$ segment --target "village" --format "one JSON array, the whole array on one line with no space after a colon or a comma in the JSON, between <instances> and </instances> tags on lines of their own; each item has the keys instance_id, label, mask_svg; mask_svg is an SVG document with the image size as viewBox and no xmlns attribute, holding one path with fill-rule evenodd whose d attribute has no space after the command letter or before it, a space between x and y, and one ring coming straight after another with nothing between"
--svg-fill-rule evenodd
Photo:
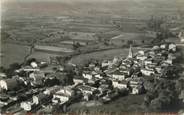
<instances>
[{"instance_id":1,"label":"village","mask_svg":"<svg viewBox=\"0 0 184 115\"><path fill-rule=\"evenodd\" d=\"M15 70L13 76L9 77L4 73L1 73L0 88L1 93L0 100L0 109L2 113L36 112L45 111L48 109L52 112L57 112L57 108L59 108L60 112L67 112L67 107L74 103L83 102L87 102L93 100L97 101L103 104L107 104L119 97L131 95L141 95L146 93L150 89L146 87L147 81L155 80L173 80L178 78L178 74L176 71L176 64L180 56L177 55L178 49L175 43L161 43L163 44L156 45L149 49L149 50L134 52L134 48L130 44L129 53L127 57L117 57L115 56L113 60L104 60L101 62L94 60L84 66L79 68L74 64L68 64L68 66L64 66L60 65L53 69L45 69L51 65L47 62L40 62L34 59L28 61L20 67Z\"/></svg>"}]
</instances>

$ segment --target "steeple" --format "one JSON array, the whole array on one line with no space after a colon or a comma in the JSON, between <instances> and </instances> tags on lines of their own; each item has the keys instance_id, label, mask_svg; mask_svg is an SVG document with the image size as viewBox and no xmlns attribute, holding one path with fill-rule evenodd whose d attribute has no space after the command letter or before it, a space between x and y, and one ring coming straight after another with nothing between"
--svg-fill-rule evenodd
<instances>
[{"instance_id":1,"label":"steeple","mask_svg":"<svg viewBox=\"0 0 184 115\"><path fill-rule=\"evenodd\" d=\"M128 57L126 58L133 58L133 56L132 45L130 45Z\"/></svg>"}]
</instances>

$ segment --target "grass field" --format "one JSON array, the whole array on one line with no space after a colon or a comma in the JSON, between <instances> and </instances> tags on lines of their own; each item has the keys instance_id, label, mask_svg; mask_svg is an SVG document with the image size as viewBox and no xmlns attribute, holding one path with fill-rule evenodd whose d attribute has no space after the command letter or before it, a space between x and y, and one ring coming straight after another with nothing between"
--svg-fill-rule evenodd
<instances>
[{"instance_id":1,"label":"grass field","mask_svg":"<svg viewBox=\"0 0 184 115\"><path fill-rule=\"evenodd\" d=\"M5 66L6 68L9 64L17 62L19 63L23 62L24 58L24 56L26 56L29 52L29 47L27 46L20 45L14 44L10 44L2 43L2 46L1 47L3 56L1 58L1 63L2 65L0 66Z\"/></svg>"},{"instance_id":2,"label":"grass field","mask_svg":"<svg viewBox=\"0 0 184 115\"><path fill-rule=\"evenodd\" d=\"M91 53L83 54L76 56L75 56L71 59L71 63L77 64L81 65L79 64L83 64L90 59L104 60L105 59L111 59L116 56L121 57L126 57L128 54L129 48L122 48L120 49L114 49L102 51L93 52ZM133 52L137 52L139 50L144 50L144 48L133 48Z\"/></svg>"},{"instance_id":3,"label":"grass field","mask_svg":"<svg viewBox=\"0 0 184 115\"><path fill-rule=\"evenodd\" d=\"M126 44L126 42L130 40L134 42L135 44L140 45L150 44L151 42L154 38L147 35L148 34L140 33L126 33L125 32L121 33L121 34L111 38L111 42L116 45L121 46L122 44Z\"/></svg>"},{"instance_id":4,"label":"grass field","mask_svg":"<svg viewBox=\"0 0 184 115\"><path fill-rule=\"evenodd\" d=\"M108 104L100 105L101 106L86 107L82 105L80 103L72 104L74 105L70 106L70 110L73 112L79 111L83 111L88 110L88 112L95 112L95 111L99 112L114 113L118 113L131 112L129 111L134 112L140 112L144 110L141 107L142 101L143 103L144 95L127 95L129 96L120 97L116 99Z\"/></svg>"},{"instance_id":5,"label":"grass field","mask_svg":"<svg viewBox=\"0 0 184 115\"><path fill-rule=\"evenodd\" d=\"M0 57L1 61L1 65L0 66L8 67L11 64L16 62L21 63L23 62L24 58L29 52L29 46L22 45L9 43L3 43L1 47L2 51L1 52L2 56ZM64 53L58 53L44 52L36 51L28 58L35 58L39 60L45 61L49 61L49 57L52 56L64 55L62 54Z\"/></svg>"}]
</instances>

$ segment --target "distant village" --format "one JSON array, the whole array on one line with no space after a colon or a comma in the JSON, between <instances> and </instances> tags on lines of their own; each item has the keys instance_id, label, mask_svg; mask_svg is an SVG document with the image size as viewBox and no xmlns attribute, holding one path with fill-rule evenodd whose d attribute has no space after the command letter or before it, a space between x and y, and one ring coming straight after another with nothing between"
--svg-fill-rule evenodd
<instances>
[{"instance_id":1,"label":"distant village","mask_svg":"<svg viewBox=\"0 0 184 115\"><path fill-rule=\"evenodd\" d=\"M134 52L134 47L130 46L129 53L127 57L116 57L112 60L103 60L102 62L96 61L92 61L88 64L81 68L80 68L73 64L70 64L70 69L62 65L58 65L57 68L48 70L47 68L51 65L49 63L35 60L30 61L14 71L14 75L8 78L5 73L0 73L1 78L0 83L0 89L1 93L0 100L0 107L1 112L6 113L6 112L15 113L23 111L28 112L34 112L43 111L46 109L54 110L59 106L62 112L67 112L67 107L72 104L77 102L95 100L105 104L117 99L118 97L130 95L140 95L145 93L149 90L146 87L146 80L155 79L174 79L178 77L175 71L175 64L178 60L179 56L175 54L179 51L175 43L164 43L162 44L153 46L153 47L145 51L141 50L137 52Z\"/></svg>"}]
</instances>

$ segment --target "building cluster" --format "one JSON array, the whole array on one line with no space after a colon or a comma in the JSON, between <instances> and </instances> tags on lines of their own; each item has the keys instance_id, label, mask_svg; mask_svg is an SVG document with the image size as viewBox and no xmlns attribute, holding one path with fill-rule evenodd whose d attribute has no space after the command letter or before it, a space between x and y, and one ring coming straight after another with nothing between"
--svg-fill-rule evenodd
<instances>
[{"instance_id":1,"label":"building cluster","mask_svg":"<svg viewBox=\"0 0 184 115\"><path fill-rule=\"evenodd\" d=\"M170 72L174 62L177 60L176 53L177 49L176 45L172 43L162 44L158 46L154 46L152 49L145 51L139 51L134 55L131 46L130 48L128 57L124 59L116 57L111 61L105 60L101 63L93 62L89 63L87 66L83 67L81 73L78 70L75 66L75 74L72 75L68 73L61 67L56 71L49 72L47 71L43 71L42 66L47 64L43 62L38 64L37 62L31 62L30 65L25 66L15 71L17 74L11 78L8 78L0 80L0 89L1 93L0 100L0 110L5 111L19 111L15 109L27 111L37 111L45 108L49 106L52 108L56 105L69 105L76 102L81 101L97 100L103 103L107 103L120 96L131 94L141 94L145 92L144 85L144 77L168 78L173 77Z\"/></svg>"}]
</instances>

